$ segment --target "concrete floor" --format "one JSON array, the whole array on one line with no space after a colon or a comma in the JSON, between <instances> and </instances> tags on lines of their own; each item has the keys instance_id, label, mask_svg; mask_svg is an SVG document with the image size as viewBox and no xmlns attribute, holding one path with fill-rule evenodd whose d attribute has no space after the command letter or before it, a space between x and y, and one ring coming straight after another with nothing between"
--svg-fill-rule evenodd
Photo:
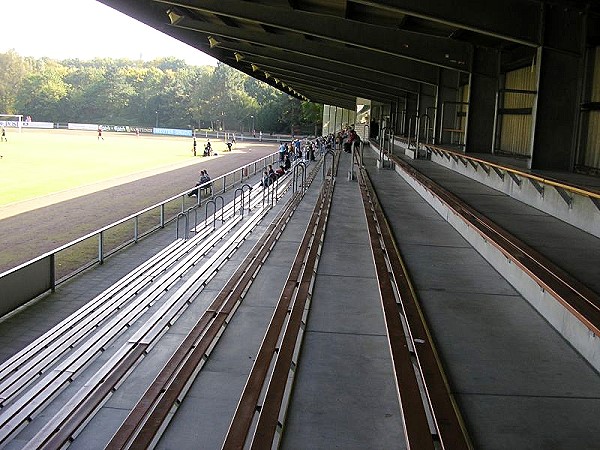
<instances>
[{"instance_id":1,"label":"concrete floor","mask_svg":"<svg viewBox=\"0 0 600 450\"><path fill-rule=\"evenodd\" d=\"M365 151L365 163L403 255L474 445L479 449L595 449L600 441L600 378L597 372L555 331L483 257L394 171L376 169L374 157ZM283 432L282 448L297 449L384 449L405 447L378 293L358 184L345 178L350 156L343 152L294 387ZM160 449L219 449L247 377L309 219L317 194L317 182L311 189L283 235L158 443ZM598 266L593 258L600 258L599 243L531 208L488 189L471 180L426 162L416 161L421 170L476 205L478 210L502 222L506 228L515 225L515 233L555 259L567 270L598 291ZM249 241L189 308L76 438L71 448L88 449L102 448L192 323L201 314L253 243ZM167 244L172 234L147 239L65 285L46 300L0 325L4 356L12 354L65 314L61 302L68 306L75 297L79 304L124 274L127 266L136 264ZM69 395L65 391L7 448L20 448ZM579 249L564 257L565 249Z\"/></svg>"}]
</instances>

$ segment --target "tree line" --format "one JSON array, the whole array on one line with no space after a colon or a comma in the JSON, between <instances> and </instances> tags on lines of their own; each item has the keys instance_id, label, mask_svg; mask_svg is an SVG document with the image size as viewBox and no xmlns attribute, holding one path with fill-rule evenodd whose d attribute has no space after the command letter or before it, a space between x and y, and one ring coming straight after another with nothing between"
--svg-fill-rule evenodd
<instances>
[{"instance_id":1,"label":"tree line","mask_svg":"<svg viewBox=\"0 0 600 450\"><path fill-rule=\"evenodd\" d=\"M91 60L68 59L59 61L47 58L22 57L13 50L0 54L0 113L30 115L33 121L93 123L170 128L202 128L249 131L253 128L268 133L288 133L294 131L311 134L319 129L322 118L322 105L303 102L222 63L216 66L193 66L175 58L162 58L147 62L124 59L99 58Z\"/></svg>"}]
</instances>

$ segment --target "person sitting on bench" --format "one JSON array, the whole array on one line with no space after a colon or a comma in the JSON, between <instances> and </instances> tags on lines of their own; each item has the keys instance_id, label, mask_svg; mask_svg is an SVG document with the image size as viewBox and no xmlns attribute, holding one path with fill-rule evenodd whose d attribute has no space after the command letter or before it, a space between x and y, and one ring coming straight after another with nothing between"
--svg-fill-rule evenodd
<instances>
[{"instance_id":1,"label":"person sitting on bench","mask_svg":"<svg viewBox=\"0 0 600 450\"><path fill-rule=\"evenodd\" d=\"M199 180L196 184L196 189L193 190L188 193L188 196L198 196L199 192L199 190L198 186L200 186L210 181L210 177L207 172L206 170L201 170L200 174L200 178ZM202 187L202 190L207 190L212 191L212 187L210 183L209 185Z\"/></svg>"}]
</instances>

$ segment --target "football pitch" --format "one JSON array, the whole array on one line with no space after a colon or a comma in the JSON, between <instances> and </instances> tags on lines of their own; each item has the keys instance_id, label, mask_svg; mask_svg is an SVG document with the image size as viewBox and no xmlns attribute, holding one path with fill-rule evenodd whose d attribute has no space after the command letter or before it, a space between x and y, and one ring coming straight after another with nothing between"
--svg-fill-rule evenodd
<instances>
[{"instance_id":1,"label":"football pitch","mask_svg":"<svg viewBox=\"0 0 600 450\"><path fill-rule=\"evenodd\" d=\"M141 177L148 174L174 169L199 162L202 157L192 157L192 137L180 137L107 133L103 133L104 140L98 140L96 132L65 130L43 130L25 129L21 131L7 128L7 142L0 142L0 207L101 182L106 182L124 177L137 176ZM211 139L213 150L219 154L227 148L223 141ZM197 153L201 154L206 138L198 137L197 142Z\"/></svg>"}]
</instances>

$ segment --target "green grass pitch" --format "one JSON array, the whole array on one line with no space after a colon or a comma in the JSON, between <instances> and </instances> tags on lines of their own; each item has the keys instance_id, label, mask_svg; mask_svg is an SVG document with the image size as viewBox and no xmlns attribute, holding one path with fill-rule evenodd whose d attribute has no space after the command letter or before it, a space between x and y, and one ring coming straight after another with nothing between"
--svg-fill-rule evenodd
<instances>
[{"instance_id":1,"label":"green grass pitch","mask_svg":"<svg viewBox=\"0 0 600 450\"><path fill-rule=\"evenodd\" d=\"M24 129L20 133L15 129L7 128L7 142L0 142L0 206L22 201L94 183L143 172L172 167L176 168L199 161L192 154L192 137L179 137L126 134L103 132L104 140L98 140L96 132L64 130L44 130ZM222 141L214 141L213 150L221 153L226 147ZM197 141L197 151L200 155L206 139L200 137Z\"/></svg>"}]
</instances>

